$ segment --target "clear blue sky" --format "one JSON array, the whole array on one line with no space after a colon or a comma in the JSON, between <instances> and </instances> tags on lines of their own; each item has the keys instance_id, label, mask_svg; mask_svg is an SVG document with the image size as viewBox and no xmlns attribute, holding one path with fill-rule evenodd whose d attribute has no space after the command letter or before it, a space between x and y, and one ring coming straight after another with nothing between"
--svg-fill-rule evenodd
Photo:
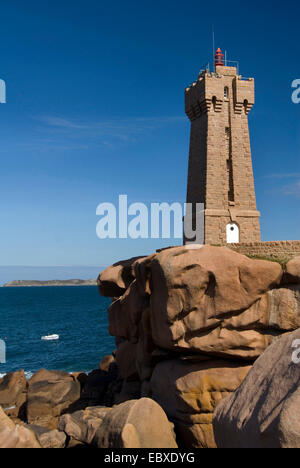
<instances>
[{"instance_id":1,"label":"clear blue sky","mask_svg":"<svg viewBox=\"0 0 300 468\"><path fill-rule=\"evenodd\" d=\"M250 124L258 206L262 213L261 219L263 240L300 239L300 149L300 106L291 102L291 82L300 76L299 47L299 25L300 5L298 1L252 2L146 1L59 0L1 2L0 59L0 77L7 83L7 104L0 106L0 195L0 265L60 266L105 266L118 259L149 252L171 242L138 240L102 241L96 237L96 206L102 202L115 202L119 194L128 194L129 201L185 201L189 137L189 123L184 114L184 88L197 78L198 69L212 57L211 24L216 26L216 46L227 50L231 59L240 61L240 72L245 76L254 76L256 80L256 104L250 115Z\"/></svg>"}]
</instances>

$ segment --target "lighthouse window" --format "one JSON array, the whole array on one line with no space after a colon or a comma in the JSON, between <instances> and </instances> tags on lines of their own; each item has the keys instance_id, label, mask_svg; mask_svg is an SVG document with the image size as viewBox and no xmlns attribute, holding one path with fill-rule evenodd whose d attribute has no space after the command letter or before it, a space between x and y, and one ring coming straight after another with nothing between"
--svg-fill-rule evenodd
<instances>
[{"instance_id":1,"label":"lighthouse window","mask_svg":"<svg viewBox=\"0 0 300 468\"><path fill-rule=\"evenodd\" d=\"M229 97L229 89L230 88L226 87L224 89L224 99L228 99Z\"/></svg>"},{"instance_id":2,"label":"lighthouse window","mask_svg":"<svg viewBox=\"0 0 300 468\"><path fill-rule=\"evenodd\" d=\"M212 102L214 110L216 110L217 99L215 95L212 99Z\"/></svg>"}]
</instances>

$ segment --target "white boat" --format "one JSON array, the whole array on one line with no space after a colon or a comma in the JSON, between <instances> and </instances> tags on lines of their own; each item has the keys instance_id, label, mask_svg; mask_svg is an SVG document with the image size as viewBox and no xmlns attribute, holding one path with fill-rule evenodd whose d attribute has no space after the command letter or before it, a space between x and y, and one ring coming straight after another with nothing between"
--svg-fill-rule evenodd
<instances>
[{"instance_id":1,"label":"white boat","mask_svg":"<svg viewBox=\"0 0 300 468\"><path fill-rule=\"evenodd\" d=\"M41 340L46 341L60 340L58 339L60 338L59 335L55 334L51 335L43 336L41 339Z\"/></svg>"}]
</instances>

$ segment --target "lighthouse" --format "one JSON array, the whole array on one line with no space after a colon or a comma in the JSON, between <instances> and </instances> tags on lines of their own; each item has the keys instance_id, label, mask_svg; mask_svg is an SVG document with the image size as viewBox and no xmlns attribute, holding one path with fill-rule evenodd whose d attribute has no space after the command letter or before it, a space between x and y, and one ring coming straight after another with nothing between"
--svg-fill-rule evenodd
<instances>
[{"instance_id":1,"label":"lighthouse","mask_svg":"<svg viewBox=\"0 0 300 468\"><path fill-rule=\"evenodd\" d=\"M204 208L204 223L202 243L207 244L223 245L229 243L241 243L256 242L261 240L260 227L260 214L257 210L251 152L248 116L255 102L255 83L253 78L244 78L238 74L237 67L226 66L222 50L218 49L215 55L215 66L213 72L206 70L201 73L198 78L185 92L185 110L191 124L187 195L187 202L193 206L192 217L194 222L197 216L197 209L201 204Z\"/></svg>"}]
</instances>

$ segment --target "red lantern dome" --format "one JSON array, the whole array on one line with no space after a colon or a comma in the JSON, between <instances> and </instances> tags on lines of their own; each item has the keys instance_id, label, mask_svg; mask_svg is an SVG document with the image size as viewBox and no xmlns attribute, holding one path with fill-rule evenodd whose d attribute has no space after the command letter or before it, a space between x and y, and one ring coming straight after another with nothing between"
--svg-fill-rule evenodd
<instances>
[{"instance_id":1,"label":"red lantern dome","mask_svg":"<svg viewBox=\"0 0 300 468\"><path fill-rule=\"evenodd\" d=\"M215 55L215 67L218 66L224 66L224 55L223 55L221 50L219 47Z\"/></svg>"}]
</instances>

